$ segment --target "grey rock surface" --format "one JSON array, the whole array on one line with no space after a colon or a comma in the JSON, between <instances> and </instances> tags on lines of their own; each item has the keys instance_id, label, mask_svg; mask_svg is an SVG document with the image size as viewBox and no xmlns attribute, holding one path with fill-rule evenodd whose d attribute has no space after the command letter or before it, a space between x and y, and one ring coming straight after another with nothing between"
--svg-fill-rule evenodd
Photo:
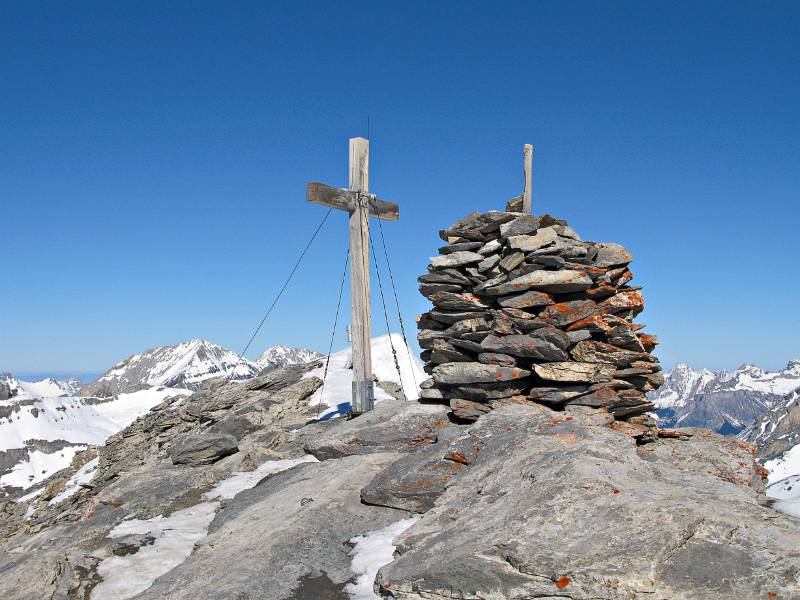
<instances>
[{"instance_id":1,"label":"grey rock surface","mask_svg":"<svg viewBox=\"0 0 800 600\"><path fill-rule=\"evenodd\" d=\"M508 222L501 225L499 229L501 237L505 237L530 234L531 233L535 233L539 227L539 219L532 215L523 214Z\"/></svg>"},{"instance_id":2,"label":"grey rock surface","mask_svg":"<svg viewBox=\"0 0 800 600\"><path fill-rule=\"evenodd\" d=\"M592 383L606 382L610 380L614 372L614 366L595 363L571 362L554 362L550 363L534 365L534 370L537 376L546 381L563 382Z\"/></svg>"},{"instance_id":3,"label":"grey rock surface","mask_svg":"<svg viewBox=\"0 0 800 600\"><path fill-rule=\"evenodd\" d=\"M508 237L508 244L511 249L526 252L537 250L555 241L558 236L551 226L546 228L540 228L534 235L512 235Z\"/></svg>"},{"instance_id":4,"label":"grey rock surface","mask_svg":"<svg viewBox=\"0 0 800 600\"><path fill-rule=\"evenodd\" d=\"M182 440L173 447L170 456L174 464L200 465L213 463L223 457L234 453L238 451L237 439L232 434L213 431L207 431Z\"/></svg>"},{"instance_id":5,"label":"grey rock surface","mask_svg":"<svg viewBox=\"0 0 800 600\"><path fill-rule=\"evenodd\" d=\"M563 361L568 359L568 355L561 349L551 342L539 337L531 335L508 335L501 337L489 335L481 342L481 346L487 351L507 354L515 356L551 361Z\"/></svg>"},{"instance_id":6,"label":"grey rock surface","mask_svg":"<svg viewBox=\"0 0 800 600\"><path fill-rule=\"evenodd\" d=\"M465 465L446 458L450 443L462 433L463 428L452 426L442 430L436 443L421 450L398 459L377 474L361 491L361 500L368 504L391 507L418 513L424 513L432 508L436 500L444 491L448 483Z\"/></svg>"},{"instance_id":7,"label":"grey rock surface","mask_svg":"<svg viewBox=\"0 0 800 600\"><path fill-rule=\"evenodd\" d=\"M448 425L445 406L430 404L420 404L416 402L385 401L378 404L374 410L350 421L333 421L324 425L324 429L305 443L304 450L320 460L325 460L353 455L387 452L410 452L437 441L439 431Z\"/></svg>"},{"instance_id":8,"label":"grey rock surface","mask_svg":"<svg viewBox=\"0 0 800 600\"><path fill-rule=\"evenodd\" d=\"M542 292L530 291L521 294L500 298L498 302L500 306L512 308L521 308L545 306L554 303L552 296Z\"/></svg>"},{"instance_id":9,"label":"grey rock surface","mask_svg":"<svg viewBox=\"0 0 800 600\"><path fill-rule=\"evenodd\" d=\"M640 446L623 433L593 424L588 417L574 412L568 420L543 407L514 404L495 409L470 428L467 434L478 449L474 460L452 479L433 509L397 540L399 557L380 570L376 584L386 596L406 600L429 598L467 599L482 598L524 598L717 600L721 598L797 598L800 594L797 578L800 555L800 520L772 511L757 490L749 485L756 472L748 449L725 443L713 434Z\"/></svg>"},{"instance_id":10,"label":"grey rock surface","mask_svg":"<svg viewBox=\"0 0 800 600\"><path fill-rule=\"evenodd\" d=\"M599 251L594 263L601 267L609 267L629 264L632 259L632 255L621 245L612 243L598 244Z\"/></svg>"}]
</instances>

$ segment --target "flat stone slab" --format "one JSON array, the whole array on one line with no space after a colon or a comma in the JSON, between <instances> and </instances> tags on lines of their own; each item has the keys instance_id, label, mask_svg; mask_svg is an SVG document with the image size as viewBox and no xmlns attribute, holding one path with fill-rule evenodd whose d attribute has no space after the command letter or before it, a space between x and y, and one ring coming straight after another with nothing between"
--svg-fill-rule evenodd
<instances>
[{"instance_id":1,"label":"flat stone slab","mask_svg":"<svg viewBox=\"0 0 800 600\"><path fill-rule=\"evenodd\" d=\"M590 288L593 284L591 278L583 272L572 270L550 271L538 270L514 279L506 283L487 288L484 292L488 295L505 295L530 290L559 293L567 293L580 291Z\"/></svg>"},{"instance_id":2,"label":"flat stone slab","mask_svg":"<svg viewBox=\"0 0 800 600\"><path fill-rule=\"evenodd\" d=\"M506 223L500 225L499 229L501 237L505 237L530 234L535 233L539 227L539 218L535 217L532 215L524 214Z\"/></svg>"},{"instance_id":3,"label":"flat stone slab","mask_svg":"<svg viewBox=\"0 0 800 600\"><path fill-rule=\"evenodd\" d=\"M531 291L523 293L505 297L498 299L499 305L503 307L516 308L521 309L521 308L545 306L555 303L552 296L543 292Z\"/></svg>"},{"instance_id":4,"label":"flat stone slab","mask_svg":"<svg viewBox=\"0 0 800 600\"><path fill-rule=\"evenodd\" d=\"M616 368L611 365L565 361L534 365L534 370L537 376L546 381L583 383L597 383L610 381Z\"/></svg>"},{"instance_id":5,"label":"flat stone slab","mask_svg":"<svg viewBox=\"0 0 800 600\"><path fill-rule=\"evenodd\" d=\"M632 261L633 257L623 246L615 243L603 243L598 245L598 254L594 261L597 266L602 267L612 267L621 265L625 265Z\"/></svg>"},{"instance_id":6,"label":"flat stone slab","mask_svg":"<svg viewBox=\"0 0 800 600\"><path fill-rule=\"evenodd\" d=\"M483 415L490 411L491 407L485 404L473 401L462 399L451 399L449 403L454 416L459 420L473 422Z\"/></svg>"},{"instance_id":7,"label":"flat stone slab","mask_svg":"<svg viewBox=\"0 0 800 600\"><path fill-rule=\"evenodd\" d=\"M430 295L429 298L434 305L441 309L457 311L473 311L477 309L483 309L487 308L477 296L467 293L437 292Z\"/></svg>"},{"instance_id":8,"label":"flat stone slab","mask_svg":"<svg viewBox=\"0 0 800 600\"><path fill-rule=\"evenodd\" d=\"M443 493L448 482L464 468L463 464L445 458L450 442L459 436L462 430L457 427L452 427L442 432L442 441L422 451L401 458L379 473L361 490L361 500L368 504L383 506L420 513L424 513L432 508L436 500Z\"/></svg>"},{"instance_id":9,"label":"flat stone slab","mask_svg":"<svg viewBox=\"0 0 800 600\"><path fill-rule=\"evenodd\" d=\"M504 367L473 362L460 362L437 365L433 370L433 378L436 383L453 385L479 383L489 383L515 380L529 376L531 372L527 370L513 367Z\"/></svg>"},{"instance_id":10,"label":"flat stone slab","mask_svg":"<svg viewBox=\"0 0 800 600\"><path fill-rule=\"evenodd\" d=\"M328 422L328 431L307 441L304 450L320 460L339 458L346 456L387 452L412 452L437 441L440 430L448 425L447 415L448 407L436 404L422 404L411 401L384 401L377 404L374 410L349 421Z\"/></svg>"},{"instance_id":11,"label":"flat stone slab","mask_svg":"<svg viewBox=\"0 0 800 600\"><path fill-rule=\"evenodd\" d=\"M174 464L200 465L209 464L238 451L237 438L230 434L214 431L208 431L197 435L188 436L175 445L171 451L170 456Z\"/></svg>"},{"instance_id":12,"label":"flat stone slab","mask_svg":"<svg viewBox=\"0 0 800 600\"><path fill-rule=\"evenodd\" d=\"M602 363L614 365L620 367L628 365L636 361L647 360L651 358L649 354L620 348L607 343L589 340L585 340L580 342L574 346L570 352L574 359L581 362Z\"/></svg>"},{"instance_id":13,"label":"flat stone slab","mask_svg":"<svg viewBox=\"0 0 800 600\"><path fill-rule=\"evenodd\" d=\"M564 361L569 358L566 352L547 340L530 335L508 335L500 337L489 335L481 342L481 346L487 351L534 359L552 361Z\"/></svg>"},{"instance_id":14,"label":"flat stone slab","mask_svg":"<svg viewBox=\"0 0 800 600\"><path fill-rule=\"evenodd\" d=\"M508 245L511 249L525 252L529 252L537 250L555 241L558 236L555 230L551 227L539 229L534 235L513 235L508 237Z\"/></svg>"},{"instance_id":15,"label":"flat stone slab","mask_svg":"<svg viewBox=\"0 0 800 600\"><path fill-rule=\"evenodd\" d=\"M596 303L591 300L578 300L554 304L548 306L538 314L538 317L549 324L558 327L563 327L592 315L595 311Z\"/></svg>"},{"instance_id":16,"label":"flat stone slab","mask_svg":"<svg viewBox=\"0 0 800 600\"><path fill-rule=\"evenodd\" d=\"M598 310L611 313L615 313L630 310L637 314L644 309L644 300L641 294L638 290L622 291L599 303Z\"/></svg>"}]
</instances>

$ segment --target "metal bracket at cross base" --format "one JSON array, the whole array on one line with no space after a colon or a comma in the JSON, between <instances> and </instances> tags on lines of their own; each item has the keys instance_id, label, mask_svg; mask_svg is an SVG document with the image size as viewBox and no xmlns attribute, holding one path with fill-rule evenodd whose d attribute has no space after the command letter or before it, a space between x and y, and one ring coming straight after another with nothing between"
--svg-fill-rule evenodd
<instances>
[{"instance_id":1,"label":"metal bracket at cross base","mask_svg":"<svg viewBox=\"0 0 800 600\"><path fill-rule=\"evenodd\" d=\"M357 415L362 414L374 408L374 385L373 381L352 381L352 412Z\"/></svg>"}]
</instances>

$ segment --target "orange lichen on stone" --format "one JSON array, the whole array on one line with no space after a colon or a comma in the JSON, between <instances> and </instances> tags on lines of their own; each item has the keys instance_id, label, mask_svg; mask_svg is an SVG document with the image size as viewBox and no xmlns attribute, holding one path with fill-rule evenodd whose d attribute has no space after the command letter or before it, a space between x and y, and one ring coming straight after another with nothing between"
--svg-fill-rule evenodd
<instances>
[{"instance_id":1,"label":"orange lichen on stone","mask_svg":"<svg viewBox=\"0 0 800 600\"><path fill-rule=\"evenodd\" d=\"M555 584L558 589L562 589L566 587L570 584L571 580L567 577L563 576L561 577L555 581Z\"/></svg>"},{"instance_id":2,"label":"orange lichen on stone","mask_svg":"<svg viewBox=\"0 0 800 600\"><path fill-rule=\"evenodd\" d=\"M571 324L567 327L567 331L575 331L581 329L586 329L590 331L607 331L612 328L606 323L601 315L592 315Z\"/></svg>"},{"instance_id":3,"label":"orange lichen on stone","mask_svg":"<svg viewBox=\"0 0 800 600\"><path fill-rule=\"evenodd\" d=\"M462 464L467 464L467 463L466 456L465 458L462 454L455 452L451 452L447 455L449 459Z\"/></svg>"}]
</instances>

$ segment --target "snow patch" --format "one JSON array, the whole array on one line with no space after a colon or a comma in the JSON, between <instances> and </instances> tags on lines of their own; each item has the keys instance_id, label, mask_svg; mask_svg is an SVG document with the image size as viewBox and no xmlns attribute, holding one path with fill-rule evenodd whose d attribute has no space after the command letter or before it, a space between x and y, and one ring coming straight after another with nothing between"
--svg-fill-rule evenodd
<instances>
[{"instance_id":1,"label":"snow patch","mask_svg":"<svg viewBox=\"0 0 800 600\"><path fill-rule=\"evenodd\" d=\"M80 397L49 397L36 400L32 405L22 406L7 419L0 419L0 450L26 447L25 440L36 439L51 441L62 440L77 444L103 444L108 437L129 426L132 422L168 397L191 394L184 389L162 387L121 394L115 397L99 403ZM0 405L13 405L17 399L13 399Z\"/></svg>"},{"instance_id":2,"label":"snow patch","mask_svg":"<svg viewBox=\"0 0 800 600\"><path fill-rule=\"evenodd\" d=\"M306 455L300 458L269 461L263 463L253 471L247 472L237 472L222 481L204 496L209 499L232 499L242 491L256 486L258 482L268 476L291 468L297 465L308 462L319 462L313 455Z\"/></svg>"},{"instance_id":3,"label":"snow patch","mask_svg":"<svg viewBox=\"0 0 800 600\"><path fill-rule=\"evenodd\" d=\"M779 457L765 462L764 466L769 472L769 480L770 485L791 476L800 474L800 444L794 446Z\"/></svg>"},{"instance_id":4,"label":"snow patch","mask_svg":"<svg viewBox=\"0 0 800 600\"><path fill-rule=\"evenodd\" d=\"M180 344L147 350L141 354L134 355L116 364L99 378L86 387L90 389L100 388L104 383L115 389L125 389L130 386L142 384L151 385L186 386L195 385L209 378L225 376L235 379L246 379L255 376L260 370L258 366L235 353L222 347L202 339L194 339Z\"/></svg>"},{"instance_id":5,"label":"snow patch","mask_svg":"<svg viewBox=\"0 0 800 600\"><path fill-rule=\"evenodd\" d=\"M59 471L69 466L77 452L84 450L87 446L69 446L53 453L46 453L36 450L28 452L28 460L16 464L11 471L0 477L0 487L17 487L23 489L27 489L39 483Z\"/></svg>"},{"instance_id":6,"label":"snow patch","mask_svg":"<svg viewBox=\"0 0 800 600\"><path fill-rule=\"evenodd\" d=\"M113 556L104 560L98 565L97 572L103 580L92 591L91 597L95 600L125 600L133 597L149 588L156 579L182 563L189 557L196 543L204 537L219 507L219 502L206 502L175 512L167 518L160 516L145 520L133 519L125 521L113 529L107 537L118 538L134 534L148 534L155 538L154 544L140 547L136 553L126 556Z\"/></svg>"},{"instance_id":7,"label":"snow patch","mask_svg":"<svg viewBox=\"0 0 800 600\"><path fill-rule=\"evenodd\" d=\"M138 418L170 396L191 393L183 389L161 387L122 394L98 403L92 399L70 396L47 397L36 399L32 403L21 405L7 418L0 418L0 451L30 447L29 440L42 440L48 442L61 442L69 444L62 449L51 453L28 449L26 458L14 466L12 471L0 477L0 488L12 486L26 489L56 472L69 466L76 453L90 445L101 445L112 435L127 427ZM23 398L15 397L8 401L0 401L0 406L14 406Z\"/></svg>"},{"instance_id":8,"label":"snow patch","mask_svg":"<svg viewBox=\"0 0 800 600\"><path fill-rule=\"evenodd\" d=\"M313 456L307 455L302 458L267 461L251 472L237 472L220 482L204 496L208 501L174 512L169 517L157 516L147 520L133 519L124 521L109 532L108 537L113 539L135 534L153 536L154 544L140 547L138 551L126 556L113 556L103 560L98 566L97 573L104 579L92 590L92 600L127 600L149 588L156 579L184 562L191 554L195 545L207 535L209 527L220 507L220 500L233 498L239 493L256 485L266 476L286 470L305 462L319 462Z\"/></svg>"},{"instance_id":9,"label":"snow patch","mask_svg":"<svg viewBox=\"0 0 800 600\"><path fill-rule=\"evenodd\" d=\"M800 474L787 477L769 485L766 490L767 496L778 500L772 506L777 510L800 518Z\"/></svg>"},{"instance_id":10,"label":"snow patch","mask_svg":"<svg viewBox=\"0 0 800 600\"><path fill-rule=\"evenodd\" d=\"M427 378L420 364L409 347L404 342L401 334L393 333L371 339L371 350L373 374L380 381L389 381L400 384L408 400L419 399L419 384ZM344 414L351 410L352 387L352 348L347 348L331 354L327 376L324 386L316 391L309 400L309 406L321 406L321 421ZM375 403L393 398L376 385L374 389ZM322 379L325 371L324 365L305 374L304 378L315 376ZM396 350L401 377L398 376L392 351L392 344Z\"/></svg>"},{"instance_id":11,"label":"snow patch","mask_svg":"<svg viewBox=\"0 0 800 600\"><path fill-rule=\"evenodd\" d=\"M308 349L287 347L278 345L269 348L255 359L255 363L260 369L281 367L286 365L301 364L316 360L324 356L320 353L316 351Z\"/></svg>"},{"instance_id":12,"label":"snow patch","mask_svg":"<svg viewBox=\"0 0 800 600\"><path fill-rule=\"evenodd\" d=\"M373 592L373 586L376 575L380 568L393 561L395 548L393 544L394 539L419 520L420 515L395 522L382 529L366 533L355 537L349 541L355 545L349 555L352 556L351 569L357 576L356 582L345 585L345 590L352 600L380 600L380 597Z\"/></svg>"},{"instance_id":13,"label":"snow patch","mask_svg":"<svg viewBox=\"0 0 800 600\"><path fill-rule=\"evenodd\" d=\"M55 496L48 502L48 506L52 506L72 496L79 491L81 484L88 484L94 477L96 469L99 464L99 457L89 461L80 468L67 482L64 490Z\"/></svg>"}]
</instances>

